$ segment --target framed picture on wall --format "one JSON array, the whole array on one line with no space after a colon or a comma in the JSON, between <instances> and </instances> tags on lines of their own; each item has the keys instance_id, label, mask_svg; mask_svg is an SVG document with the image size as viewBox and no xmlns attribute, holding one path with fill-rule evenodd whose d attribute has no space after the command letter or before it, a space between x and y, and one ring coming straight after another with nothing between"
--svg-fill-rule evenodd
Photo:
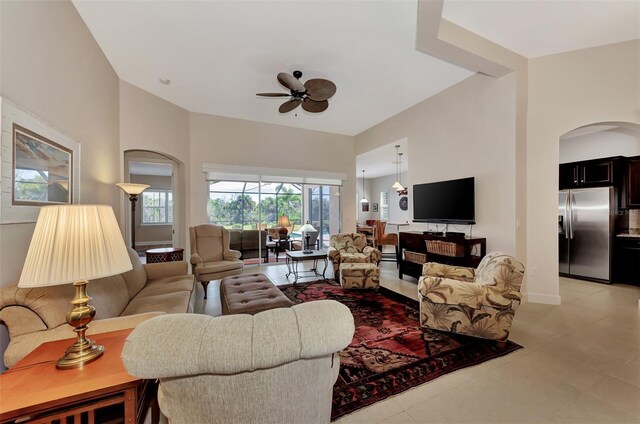
<instances>
[{"instance_id":1,"label":"framed picture on wall","mask_svg":"<svg viewBox=\"0 0 640 424\"><path fill-rule=\"evenodd\" d=\"M13 175L12 200L13 205L36 206L55 204L67 204L72 203L73 184L72 174L73 160L73 154L72 150L50 140L32 131L14 123L13 128Z\"/></svg>"},{"instance_id":2,"label":"framed picture on wall","mask_svg":"<svg viewBox=\"0 0 640 424\"><path fill-rule=\"evenodd\" d=\"M0 224L10 224L36 222L41 206L46 205L80 203L80 143L38 117L3 98L0 98L0 137L2 178L0 178Z\"/></svg>"},{"instance_id":3,"label":"framed picture on wall","mask_svg":"<svg viewBox=\"0 0 640 424\"><path fill-rule=\"evenodd\" d=\"M361 203L362 207L362 212L368 212L369 210L369 202L363 202Z\"/></svg>"},{"instance_id":4,"label":"framed picture on wall","mask_svg":"<svg viewBox=\"0 0 640 424\"><path fill-rule=\"evenodd\" d=\"M373 212L378 212L379 210L379 204L377 203L373 203Z\"/></svg>"}]
</instances>

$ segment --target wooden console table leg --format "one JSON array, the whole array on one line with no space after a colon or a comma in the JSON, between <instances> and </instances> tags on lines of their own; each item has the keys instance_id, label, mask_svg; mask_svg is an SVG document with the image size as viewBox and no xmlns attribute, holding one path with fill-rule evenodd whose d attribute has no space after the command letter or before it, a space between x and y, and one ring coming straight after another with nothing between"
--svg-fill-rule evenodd
<instances>
[{"instance_id":1,"label":"wooden console table leg","mask_svg":"<svg viewBox=\"0 0 640 424\"><path fill-rule=\"evenodd\" d=\"M125 390L124 409L124 420L125 424L132 424L136 423L137 419L136 415L137 403L136 388L130 388Z\"/></svg>"}]
</instances>

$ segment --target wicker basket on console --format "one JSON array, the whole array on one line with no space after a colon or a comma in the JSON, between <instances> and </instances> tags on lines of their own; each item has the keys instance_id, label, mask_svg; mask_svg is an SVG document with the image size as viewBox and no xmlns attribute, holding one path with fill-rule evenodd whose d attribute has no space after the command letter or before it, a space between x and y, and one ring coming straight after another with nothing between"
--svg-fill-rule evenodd
<instances>
[{"instance_id":1,"label":"wicker basket on console","mask_svg":"<svg viewBox=\"0 0 640 424\"><path fill-rule=\"evenodd\" d=\"M407 261L419 264L424 264L426 261L427 254L415 252L405 250L404 253L404 260Z\"/></svg>"},{"instance_id":2,"label":"wicker basket on console","mask_svg":"<svg viewBox=\"0 0 640 424\"><path fill-rule=\"evenodd\" d=\"M427 240L426 242L427 250L428 252L440 255L454 257L459 257L464 256L464 245L456 243L436 240Z\"/></svg>"}]
</instances>

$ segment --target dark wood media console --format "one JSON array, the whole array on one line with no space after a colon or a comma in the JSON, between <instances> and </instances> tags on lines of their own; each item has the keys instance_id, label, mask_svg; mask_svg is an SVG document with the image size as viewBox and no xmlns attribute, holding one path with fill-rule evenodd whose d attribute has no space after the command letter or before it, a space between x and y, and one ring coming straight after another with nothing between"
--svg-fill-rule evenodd
<instances>
[{"instance_id":1,"label":"dark wood media console","mask_svg":"<svg viewBox=\"0 0 640 424\"><path fill-rule=\"evenodd\" d=\"M399 268L399 278L406 274L416 278L420 277L422 273L422 264L426 262L436 262L451 265L471 267L477 267L481 260L486 254L486 238L468 237L451 237L430 235L415 231L411 232L399 232L399 249L402 257ZM446 247L451 249L454 253L442 254L427 250L427 241L439 242L440 247Z\"/></svg>"}]
</instances>

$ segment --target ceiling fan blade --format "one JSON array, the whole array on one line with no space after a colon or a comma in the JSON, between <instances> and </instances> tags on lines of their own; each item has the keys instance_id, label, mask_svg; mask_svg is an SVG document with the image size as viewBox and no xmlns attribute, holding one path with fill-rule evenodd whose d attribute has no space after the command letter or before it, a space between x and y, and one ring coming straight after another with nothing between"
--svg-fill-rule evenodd
<instances>
[{"instance_id":1,"label":"ceiling fan blade","mask_svg":"<svg viewBox=\"0 0 640 424\"><path fill-rule=\"evenodd\" d=\"M291 90L301 92L305 92L305 86L297 79L290 74L284 73L278 73L277 78L280 83L285 87Z\"/></svg>"},{"instance_id":2,"label":"ceiling fan blade","mask_svg":"<svg viewBox=\"0 0 640 424\"><path fill-rule=\"evenodd\" d=\"M259 96L268 97L288 97L292 96L290 94L282 93L258 93L255 95Z\"/></svg>"},{"instance_id":3,"label":"ceiling fan blade","mask_svg":"<svg viewBox=\"0 0 640 424\"><path fill-rule=\"evenodd\" d=\"M329 104L327 100L319 101L315 101L307 97L302 103L302 107L305 111L313 113L318 113L323 111L327 109Z\"/></svg>"},{"instance_id":4,"label":"ceiling fan blade","mask_svg":"<svg viewBox=\"0 0 640 424\"><path fill-rule=\"evenodd\" d=\"M279 110L280 113L286 113L291 111L297 107L300 103L300 101L296 99L297 100L291 100L284 103L280 105Z\"/></svg>"},{"instance_id":5,"label":"ceiling fan blade","mask_svg":"<svg viewBox=\"0 0 640 424\"><path fill-rule=\"evenodd\" d=\"M304 85L307 91L307 95L313 100L317 101L321 101L326 100L332 97L335 93L337 88L335 84L331 81L324 79L311 79L306 81Z\"/></svg>"}]
</instances>

